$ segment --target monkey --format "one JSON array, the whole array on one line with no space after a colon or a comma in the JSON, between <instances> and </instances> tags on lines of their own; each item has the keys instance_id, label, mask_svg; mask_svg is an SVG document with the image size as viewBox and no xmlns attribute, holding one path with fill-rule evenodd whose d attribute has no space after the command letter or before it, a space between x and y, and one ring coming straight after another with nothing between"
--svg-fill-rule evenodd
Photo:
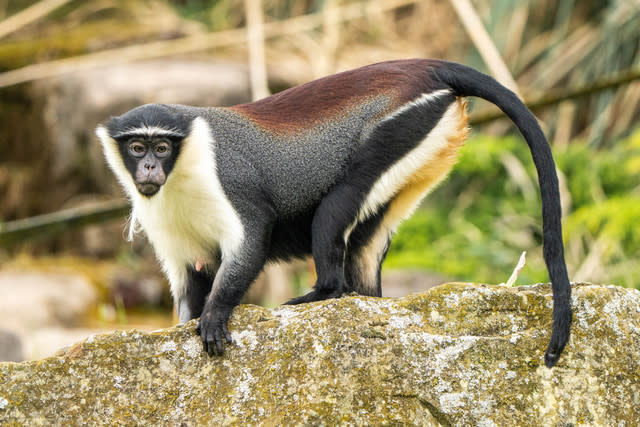
<instances>
[{"instance_id":1,"label":"monkey","mask_svg":"<svg viewBox=\"0 0 640 427\"><path fill-rule=\"evenodd\" d=\"M149 104L134 108L96 128L107 162L132 202L130 237L141 227L149 239L168 278L180 323L200 317L196 329L209 356L219 355L232 340L227 324L234 308L267 262L312 256L318 279L310 292L286 303L297 304L336 298L347 292L381 297L380 268L399 223L411 215L423 198L449 173L468 134L466 96L480 97L498 106L512 120L527 142L538 174L542 206L543 253L553 290L552 332L544 358L547 367L555 366L568 340L572 317L570 302L571 289L564 257L558 180L550 147L535 117L516 95L491 77L462 64L434 59L407 59L377 63L315 80L254 102L227 107L193 107L181 105Z\"/></svg>"}]
</instances>

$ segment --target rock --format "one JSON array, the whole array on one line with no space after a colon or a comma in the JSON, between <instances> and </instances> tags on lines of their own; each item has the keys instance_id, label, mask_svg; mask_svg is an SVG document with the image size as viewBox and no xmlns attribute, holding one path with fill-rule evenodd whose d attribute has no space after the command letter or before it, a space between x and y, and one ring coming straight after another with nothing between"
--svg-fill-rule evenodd
<instances>
[{"instance_id":1,"label":"rock","mask_svg":"<svg viewBox=\"0 0 640 427\"><path fill-rule=\"evenodd\" d=\"M50 327L45 326L27 332L22 331L19 336L22 342L23 354L23 358L15 361L34 360L49 357L57 353L61 348L66 347L85 339L92 334L113 332L113 329L99 328L72 328L56 326Z\"/></svg>"},{"instance_id":2,"label":"rock","mask_svg":"<svg viewBox=\"0 0 640 427\"><path fill-rule=\"evenodd\" d=\"M97 293L93 284L81 274L65 273L49 271L18 271L6 270L0 272L0 326L5 331L0 331L0 360L19 361L53 355L60 347L76 342L89 334L88 329L75 329L79 324L83 323L89 312L94 309L97 302Z\"/></svg>"},{"instance_id":3,"label":"rock","mask_svg":"<svg viewBox=\"0 0 640 427\"><path fill-rule=\"evenodd\" d=\"M382 288L383 296L395 298L405 296L414 293L422 292L440 284L447 282L445 277L435 273L426 271L402 269L404 270L383 270L382 275Z\"/></svg>"},{"instance_id":4,"label":"rock","mask_svg":"<svg viewBox=\"0 0 640 427\"><path fill-rule=\"evenodd\" d=\"M24 360L21 340L17 334L12 331L0 328L0 361L18 362Z\"/></svg>"},{"instance_id":5,"label":"rock","mask_svg":"<svg viewBox=\"0 0 640 427\"><path fill-rule=\"evenodd\" d=\"M396 299L351 296L302 306L284 306L269 310L251 305L236 308L230 326L235 342L222 357L207 357L195 332L195 322L149 334L134 330L92 337L52 357L36 362L0 363L0 425L46 424L69 425L133 424L138 425L445 425L635 425L640 417L640 296L639 290L579 284L573 287L574 326L571 339L556 369L546 369L542 358L549 336L551 293L549 285L512 288L455 283L434 287L426 293Z\"/></svg>"},{"instance_id":6,"label":"rock","mask_svg":"<svg viewBox=\"0 0 640 427\"><path fill-rule=\"evenodd\" d=\"M71 326L77 324L97 302L97 293L91 282L84 276L77 274L32 271L26 272L8 270L0 272L0 310L3 327L28 331L46 326Z\"/></svg>"}]
</instances>

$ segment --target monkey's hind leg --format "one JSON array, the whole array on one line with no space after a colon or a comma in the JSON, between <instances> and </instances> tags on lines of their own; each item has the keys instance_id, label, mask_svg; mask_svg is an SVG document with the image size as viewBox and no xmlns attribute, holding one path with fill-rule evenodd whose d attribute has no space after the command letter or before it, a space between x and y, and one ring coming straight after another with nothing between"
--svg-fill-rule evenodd
<instances>
[{"instance_id":1,"label":"monkey's hind leg","mask_svg":"<svg viewBox=\"0 0 640 427\"><path fill-rule=\"evenodd\" d=\"M318 279L313 291L287 303L296 304L336 297L349 290L345 275L346 240L352 227L368 223L368 219L382 212L383 218L380 224L383 230L394 230L399 222L413 211L417 203L446 173L454 163L457 150L462 144L467 133L464 103L450 94L441 94L407 106L380 122L352 159L350 168L343 182L339 184L326 195L315 213L312 225L312 252L316 267ZM349 272L354 290L360 289L368 294L380 295L378 280L367 280L368 284L356 283L354 278L360 281L362 274L351 267ZM372 264L368 258L375 252L377 256L383 256L383 250L367 250L365 245L354 245L364 251L359 255L354 251L355 262ZM379 274L379 265L368 269L367 274ZM375 244L385 241L381 239Z\"/></svg>"},{"instance_id":2,"label":"monkey's hind leg","mask_svg":"<svg viewBox=\"0 0 640 427\"><path fill-rule=\"evenodd\" d=\"M346 283L344 269L344 265L346 245L344 236L347 229L353 223L358 211L359 189L347 183L343 183L336 186L323 200L317 209L312 222L312 252L317 274L317 280L312 291L303 296L292 299L286 303L290 305L323 300L341 296L346 291Z\"/></svg>"},{"instance_id":3,"label":"monkey's hind leg","mask_svg":"<svg viewBox=\"0 0 640 427\"><path fill-rule=\"evenodd\" d=\"M381 296L381 265L386 255L391 238L402 221L411 216L423 198L444 178L455 162L458 149L462 146L468 134L466 110L464 100L458 99L447 111L444 124L439 124L433 137L426 136L421 144L432 144L440 148L432 151L430 155L419 158L420 162L415 162L411 165L412 173L398 183L398 189L385 204L380 207L375 214L357 224L348 239L347 254L345 264L345 273L350 289L362 295Z\"/></svg>"},{"instance_id":4,"label":"monkey's hind leg","mask_svg":"<svg viewBox=\"0 0 640 427\"><path fill-rule=\"evenodd\" d=\"M382 297L381 282L381 265L386 255L392 233L386 226L383 221L388 205L386 205L375 215L362 222L358 223L348 237L347 250L344 267L347 286L347 291L352 291L362 295Z\"/></svg>"},{"instance_id":5,"label":"monkey's hind leg","mask_svg":"<svg viewBox=\"0 0 640 427\"><path fill-rule=\"evenodd\" d=\"M193 266L187 266L187 282L185 295L181 297L177 306L179 319L181 323L200 317L208 294L211 290L213 281L215 277L215 272L211 272L205 268L198 272Z\"/></svg>"},{"instance_id":6,"label":"monkey's hind leg","mask_svg":"<svg viewBox=\"0 0 640 427\"><path fill-rule=\"evenodd\" d=\"M381 264L387 252L391 232L382 225L381 221L383 217L384 209L381 209L379 213L356 225L348 236L348 242L343 254L344 263L343 267L344 277L344 284L335 288L329 287L329 292L325 292L326 287L318 289L318 285L308 294L291 300L286 304L295 304L314 301L336 297L339 297L342 293L355 292L362 295L375 296L381 296L381 278L380 274Z\"/></svg>"}]
</instances>

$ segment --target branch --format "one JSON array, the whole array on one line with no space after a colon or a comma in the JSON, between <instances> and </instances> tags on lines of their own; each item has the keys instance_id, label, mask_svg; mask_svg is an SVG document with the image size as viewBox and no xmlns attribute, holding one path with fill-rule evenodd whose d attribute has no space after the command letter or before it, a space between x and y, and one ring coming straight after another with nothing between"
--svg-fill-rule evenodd
<instances>
[{"instance_id":1,"label":"branch","mask_svg":"<svg viewBox=\"0 0 640 427\"><path fill-rule=\"evenodd\" d=\"M262 5L262 0L245 0L245 7L247 23L246 25L247 31L251 88L252 100L257 100L269 96L268 80L267 75L265 54L264 31L264 27Z\"/></svg>"},{"instance_id":2,"label":"branch","mask_svg":"<svg viewBox=\"0 0 640 427\"><path fill-rule=\"evenodd\" d=\"M42 0L0 22L0 38L1 38L45 16L57 8L69 2L71 0Z\"/></svg>"},{"instance_id":3,"label":"branch","mask_svg":"<svg viewBox=\"0 0 640 427\"><path fill-rule=\"evenodd\" d=\"M130 210L129 202L121 200L116 200L102 203L89 207L76 208L4 223L0 223L0 247L8 248L26 240L56 235L72 229L124 217Z\"/></svg>"},{"instance_id":4,"label":"branch","mask_svg":"<svg viewBox=\"0 0 640 427\"><path fill-rule=\"evenodd\" d=\"M485 28L479 16L473 7L469 0L449 0L464 26L467 33L472 40L493 75L503 84L514 92L521 98L516 82L501 56L499 52Z\"/></svg>"},{"instance_id":5,"label":"branch","mask_svg":"<svg viewBox=\"0 0 640 427\"><path fill-rule=\"evenodd\" d=\"M640 79L640 68L628 70L612 76L605 77L583 86L570 88L562 88L548 91L544 94L538 97L524 102L528 108L534 111L569 100L578 98L621 86L636 80ZM504 113L497 111L471 114L470 123L473 125L482 124L496 120L504 117Z\"/></svg>"},{"instance_id":6,"label":"branch","mask_svg":"<svg viewBox=\"0 0 640 427\"><path fill-rule=\"evenodd\" d=\"M88 54L31 65L5 72L0 74L0 88L45 78L58 76L66 73L81 71L98 67L197 52L247 42L247 32L245 28L230 30L184 37L172 40L152 42L120 48L110 49ZM317 12L288 19L264 24L265 39L294 34L315 29L323 25L323 12ZM353 3L336 9L336 22L343 22L360 18L374 12L386 11L417 3L422 0L377 0L365 4Z\"/></svg>"}]
</instances>

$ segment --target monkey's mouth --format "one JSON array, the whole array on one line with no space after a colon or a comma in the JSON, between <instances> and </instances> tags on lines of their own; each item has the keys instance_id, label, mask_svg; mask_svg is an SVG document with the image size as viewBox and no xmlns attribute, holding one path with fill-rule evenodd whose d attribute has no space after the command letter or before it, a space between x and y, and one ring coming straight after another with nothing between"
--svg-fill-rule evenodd
<instances>
[{"instance_id":1,"label":"monkey's mouth","mask_svg":"<svg viewBox=\"0 0 640 427\"><path fill-rule=\"evenodd\" d=\"M140 183L136 184L138 191L145 196L149 197L155 195L159 190L161 186L155 183L150 182L146 182L144 183Z\"/></svg>"}]
</instances>

